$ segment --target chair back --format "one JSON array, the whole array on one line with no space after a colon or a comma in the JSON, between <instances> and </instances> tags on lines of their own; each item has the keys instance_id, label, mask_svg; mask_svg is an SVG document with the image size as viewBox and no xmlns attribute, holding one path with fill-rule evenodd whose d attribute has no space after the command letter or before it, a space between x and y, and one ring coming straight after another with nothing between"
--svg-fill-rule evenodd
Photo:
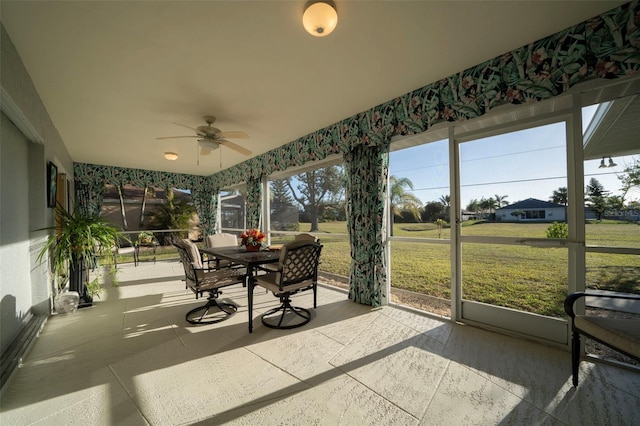
<instances>
[{"instance_id":1,"label":"chair back","mask_svg":"<svg viewBox=\"0 0 640 426\"><path fill-rule=\"evenodd\" d=\"M198 248L197 245L188 239L183 239L178 241L178 244L186 250L191 262L193 263L194 268L199 269L203 269L202 257Z\"/></svg>"},{"instance_id":2,"label":"chair back","mask_svg":"<svg viewBox=\"0 0 640 426\"><path fill-rule=\"evenodd\" d=\"M294 241L304 241L319 242L319 238L317 236L307 233L299 233L301 234L297 234L294 238Z\"/></svg>"},{"instance_id":3,"label":"chair back","mask_svg":"<svg viewBox=\"0 0 640 426\"><path fill-rule=\"evenodd\" d=\"M321 252L323 246L316 242L301 240L299 241L294 241L283 246L281 251L276 280L281 290L285 290L288 285L295 284L309 280L317 281L318 266Z\"/></svg>"},{"instance_id":4,"label":"chair back","mask_svg":"<svg viewBox=\"0 0 640 426\"><path fill-rule=\"evenodd\" d=\"M205 243L206 247L217 247L238 246L238 241L236 236L232 234L226 233L215 233L217 234L210 235L205 238Z\"/></svg>"},{"instance_id":5,"label":"chair back","mask_svg":"<svg viewBox=\"0 0 640 426\"><path fill-rule=\"evenodd\" d=\"M173 243L173 245L177 250L180 257L181 262L183 266L185 274L185 278L188 284L195 285L197 279L192 260L190 255L183 243L181 239Z\"/></svg>"}]
</instances>

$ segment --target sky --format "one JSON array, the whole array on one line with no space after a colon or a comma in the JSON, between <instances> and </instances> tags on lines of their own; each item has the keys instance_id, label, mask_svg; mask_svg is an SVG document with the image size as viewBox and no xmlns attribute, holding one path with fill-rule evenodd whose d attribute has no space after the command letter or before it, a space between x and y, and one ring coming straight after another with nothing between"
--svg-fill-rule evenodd
<instances>
[{"instance_id":1,"label":"sky","mask_svg":"<svg viewBox=\"0 0 640 426\"><path fill-rule=\"evenodd\" d=\"M550 125L463 143L460 146L460 158L461 204L463 209L474 199L504 196L509 204L529 198L549 201L554 191L561 187L567 187L565 123L557 123ZM425 203L439 200L441 196L449 194L448 140L444 140L394 152L390 156L390 174L397 177L408 177L415 187L413 193ZM621 185L617 175L623 171L626 165L631 165L634 157L628 156L612 157L617 166L599 169L601 158L584 162L585 184L594 176L613 195L619 195ZM583 122L586 127L595 111L595 107L583 108ZM640 200L640 191L634 190L627 195L626 201Z\"/></svg>"}]
</instances>

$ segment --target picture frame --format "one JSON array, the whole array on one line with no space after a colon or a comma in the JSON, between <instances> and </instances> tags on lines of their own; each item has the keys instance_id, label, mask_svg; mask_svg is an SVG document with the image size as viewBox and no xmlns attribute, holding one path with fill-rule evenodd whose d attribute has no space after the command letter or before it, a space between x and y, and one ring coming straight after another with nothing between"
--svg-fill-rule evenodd
<instances>
[{"instance_id":1,"label":"picture frame","mask_svg":"<svg viewBox=\"0 0 640 426\"><path fill-rule=\"evenodd\" d=\"M58 169L56 165L52 162L48 162L47 169L48 182L47 191L47 207L52 208L56 208L57 191Z\"/></svg>"}]
</instances>

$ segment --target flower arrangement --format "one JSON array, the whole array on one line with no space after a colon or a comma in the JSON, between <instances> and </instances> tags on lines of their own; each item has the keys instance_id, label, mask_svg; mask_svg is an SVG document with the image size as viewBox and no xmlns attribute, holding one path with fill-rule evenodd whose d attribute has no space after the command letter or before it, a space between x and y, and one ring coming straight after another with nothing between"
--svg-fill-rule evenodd
<instances>
[{"instance_id":1,"label":"flower arrangement","mask_svg":"<svg viewBox=\"0 0 640 426\"><path fill-rule=\"evenodd\" d=\"M266 233L261 232L257 229L248 229L241 234L241 245L245 246L248 250L255 249L253 250L259 249L266 238Z\"/></svg>"}]
</instances>

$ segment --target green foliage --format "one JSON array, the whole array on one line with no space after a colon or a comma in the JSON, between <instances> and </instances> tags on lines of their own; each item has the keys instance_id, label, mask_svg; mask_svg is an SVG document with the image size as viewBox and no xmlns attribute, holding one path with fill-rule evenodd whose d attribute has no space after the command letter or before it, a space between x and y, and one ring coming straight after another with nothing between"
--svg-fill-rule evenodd
<instances>
[{"instance_id":1,"label":"green foliage","mask_svg":"<svg viewBox=\"0 0 640 426\"><path fill-rule=\"evenodd\" d=\"M185 199L176 199L173 189L167 189L166 194L166 199L163 205L158 211L146 213L148 220L148 229L182 229L189 228L191 218L195 212L195 208L190 202ZM179 237L179 232L173 233L162 233L159 238L161 245L170 245L173 240Z\"/></svg>"},{"instance_id":2,"label":"green foliage","mask_svg":"<svg viewBox=\"0 0 640 426\"><path fill-rule=\"evenodd\" d=\"M389 176L390 185L389 192L391 213L402 218L402 212L407 212L416 220L420 219L419 211L422 201L408 190L413 190L413 184L409 178L399 178L395 176Z\"/></svg>"},{"instance_id":3,"label":"green foliage","mask_svg":"<svg viewBox=\"0 0 640 426\"><path fill-rule=\"evenodd\" d=\"M553 224L548 227L546 233L547 238L555 238L564 239L568 238L568 225L565 223L553 222Z\"/></svg>"},{"instance_id":4,"label":"green foliage","mask_svg":"<svg viewBox=\"0 0 640 426\"><path fill-rule=\"evenodd\" d=\"M568 202L568 191L567 187L559 187L558 190L554 190L551 197L550 198L550 202L557 204L561 204L566 206Z\"/></svg>"},{"instance_id":5,"label":"green foliage","mask_svg":"<svg viewBox=\"0 0 640 426\"><path fill-rule=\"evenodd\" d=\"M138 236L136 240L136 244L150 244L154 243L155 239L153 232L145 231L143 231L138 234Z\"/></svg>"},{"instance_id":6,"label":"green foliage","mask_svg":"<svg viewBox=\"0 0 640 426\"><path fill-rule=\"evenodd\" d=\"M74 259L83 259L87 268L92 266L94 255L109 253L116 248L120 239L128 241L129 239L97 216L84 216L78 209L72 215L59 205L55 210L58 227L47 228L58 230L50 236L38 255L37 261L41 262L48 253L52 263L52 270L58 275L66 275L69 263Z\"/></svg>"},{"instance_id":7,"label":"green foliage","mask_svg":"<svg viewBox=\"0 0 640 426\"><path fill-rule=\"evenodd\" d=\"M100 297L100 292L101 294L102 289L101 285L99 281L99 277L95 277L92 281L88 281L85 285L86 287L87 293L91 295L91 297Z\"/></svg>"}]
</instances>

